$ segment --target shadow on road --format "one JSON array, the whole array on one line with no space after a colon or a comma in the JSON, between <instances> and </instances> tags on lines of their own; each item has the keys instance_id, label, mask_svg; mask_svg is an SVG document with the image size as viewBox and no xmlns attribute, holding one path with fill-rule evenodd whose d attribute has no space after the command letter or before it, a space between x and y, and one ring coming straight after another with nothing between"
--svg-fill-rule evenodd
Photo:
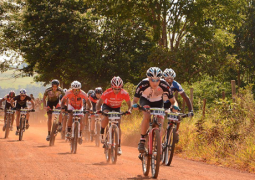
<instances>
[{"instance_id":1,"label":"shadow on road","mask_svg":"<svg viewBox=\"0 0 255 180\"><path fill-rule=\"evenodd\" d=\"M6 142L19 142L19 140L9 140Z\"/></svg>"},{"instance_id":2,"label":"shadow on road","mask_svg":"<svg viewBox=\"0 0 255 180\"><path fill-rule=\"evenodd\" d=\"M67 152L63 153L57 153L60 155L64 155L71 154L71 152Z\"/></svg>"},{"instance_id":3,"label":"shadow on road","mask_svg":"<svg viewBox=\"0 0 255 180\"><path fill-rule=\"evenodd\" d=\"M147 177L149 176L145 177L146 176L137 175L137 177L131 177L126 179L131 180L141 180L154 179L151 177Z\"/></svg>"},{"instance_id":4,"label":"shadow on road","mask_svg":"<svg viewBox=\"0 0 255 180\"><path fill-rule=\"evenodd\" d=\"M41 148L50 147L48 145L40 145L42 146L38 146L36 147Z\"/></svg>"},{"instance_id":5,"label":"shadow on road","mask_svg":"<svg viewBox=\"0 0 255 180\"><path fill-rule=\"evenodd\" d=\"M104 166L109 165L113 165L110 163L104 162L101 162L97 163L93 163L92 165Z\"/></svg>"}]
</instances>

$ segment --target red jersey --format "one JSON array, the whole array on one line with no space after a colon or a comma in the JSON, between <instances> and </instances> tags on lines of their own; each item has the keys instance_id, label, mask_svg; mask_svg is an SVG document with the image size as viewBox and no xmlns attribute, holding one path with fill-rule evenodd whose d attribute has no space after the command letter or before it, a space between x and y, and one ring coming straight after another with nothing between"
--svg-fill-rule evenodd
<instances>
[{"instance_id":1,"label":"red jersey","mask_svg":"<svg viewBox=\"0 0 255 180\"><path fill-rule=\"evenodd\" d=\"M105 102L102 102L112 108L117 108L121 107L121 105L124 99L126 102L130 100L130 97L127 91L123 89L120 90L118 94L115 94L112 89L113 88L110 88L108 89L102 94L101 99Z\"/></svg>"},{"instance_id":2,"label":"red jersey","mask_svg":"<svg viewBox=\"0 0 255 180\"><path fill-rule=\"evenodd\" d=\"M68 104L69 104L75 108L76 109L81 109L83 107L83 103L82 99L88 100L88 96L87 95L84 91L80 90L79 94L77 95L74 94L72 90L73 89L71 89L67 91L65 95L62 99L62 100L64 99L68 99Z\"/></svg>"}]
</instances>

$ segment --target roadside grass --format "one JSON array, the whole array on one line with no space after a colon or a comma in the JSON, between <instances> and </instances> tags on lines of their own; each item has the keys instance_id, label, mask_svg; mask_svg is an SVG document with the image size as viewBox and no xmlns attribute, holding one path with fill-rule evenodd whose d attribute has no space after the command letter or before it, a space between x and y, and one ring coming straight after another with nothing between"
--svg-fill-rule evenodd
<instances>
[{"instance_id":1,"label":"roadside grass","mask_svg":"<svg viewBox=\"0 0 255 180\"><path fill-rule=\"evenodd\" d=\"M175 155L185 158L195 160L226 167L230 167L250 172L255 174L255 102L253 99L253 95L251 92L251 88L247 87L248 88L239 91L239 95L236 99L235 103L230 103L230 101L225 100L221 100L213 106L208 109L204 118L201 111L196 112L194 117L192 119L188 118L183 119L180 126L180 140L176 147ZM131 116L126 116L122 118L122 123L121 127L123 136L122 137L123 145L128 145L136 147L139 141L140 135L140 126L142 119L142 114L138 112L134 112Z\"/></svg>"}]
</instances>

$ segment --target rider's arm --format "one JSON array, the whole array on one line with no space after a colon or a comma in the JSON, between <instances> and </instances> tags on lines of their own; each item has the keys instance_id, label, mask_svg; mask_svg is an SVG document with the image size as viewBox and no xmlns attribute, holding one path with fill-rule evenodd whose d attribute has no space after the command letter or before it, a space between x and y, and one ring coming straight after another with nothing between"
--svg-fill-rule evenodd
<instances>
[{"instance_id":1,"label":"rider's arm","mask_svg":"<svg viewBox=\"0 0 255 180\"><path fill-rule=\"evenodd\" d=\"M11 106L14 107L14 101L15 101L13 97L10 102Z\"/></svg>"},{"instance_id":2,"label":"rider's arm","mask_svg":"<svg viewBox=\"0 0 255 180\"><path fill-rule=\"evenodd\" d=\"M43 106L46 107L46 100L47 96L44 95L43 98Z\"/></svg>"},{"instance_id":3,"label":"rider's arm","mask_svg":"<svg viewBox=\"0 0 255 180\"><path fill-rule=\"evenodd\" d=\"M134 97L133 100L133 104L137 104L140 98L136 97Z\"/></svg>"},{"instance_id":4,"label":"rider's arm","mask_svg":"<svg viewBox=\"0 0 255 180\"><path fill-rule=\"evenodd\" d=\"M0 100L0 107L2 107L2 103L5 99L4 98Z\"/></svg>"},{"instance_id":5,"label":"rider's arm","mask_svg":"<svg viewBox=\"0 0 255 180\"><path fill-rule=\"evenodd\" d=\"M188 107L189 111L189 112L193 110L190 99L189 98L186 94L187 93L183 92L180 94L185 101Z\"/></svg>"},{"instance_id":6,"label":"rider's arm","mask_svg":"<svg viewBox=\"0 0 255 180\"><path fill-rule=\"evenodd\" d=\"M96 105L96 109L97 111L101 110L101 106L104 101L100 98L97 103Z\"/></svg>"},{"instance_id":7,"label":"rider's arm","mask_svg":"<svg viewBox=\"0 0 255 180\"><path fill-rule=\"evenodd\" d=\"M67 100L66 98L62 98L61 103L61 108L64 108L65 106L65 104Z\"/></svg>"},{"instance_id":8,"label":"rider's arm","mask_svg":"<svg viewBox=\"0 0 255 180\"><path fill-rule=\"evenodd\" d=\"M131 107L132 109L131 105L131 101L129 100L130 101L126 101L126 102L128 106L128 111L131 111Z\"/></svg>"},{"instance_id":9,"label":"rider's arm","mask_svg":"<svg viewBox=\"0 0 255 180\"><path fill-rule=\"evenodd\" d=\"M89 110L91 109L92 105L91 106L91 102L87 97L86 102L86 109Z\"/></svg>"}]
</instances>

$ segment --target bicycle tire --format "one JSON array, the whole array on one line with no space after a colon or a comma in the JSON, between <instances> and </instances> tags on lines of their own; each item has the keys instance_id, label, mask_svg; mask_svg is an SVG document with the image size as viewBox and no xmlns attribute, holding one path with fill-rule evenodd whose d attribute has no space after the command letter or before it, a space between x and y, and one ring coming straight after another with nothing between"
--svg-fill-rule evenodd
<instances>
[{"instance_id":1,"label":"bicycle tire","mask_svg":"<svg viewBox=\"0 0 255 180\"><path fill-rule=\"evenodd\" d=\"M66 118L64 115L62 118L62 125L61 138L62 139L64 140L65 138L65 134L66 124L67 120L66 122Z\"/></svg>"},{"instance_id":2,"label":"bicycle tire","mask_svg":"<svg viewBox=\"0 0 255 180\"><path fill-rule=\"evenodd\" d=\"M6 123L5 127L6 125L5 130L5 138L8 138L10 129L10 122L11 124L10 118L10 114L7 114L6 116L7 120Z\"/></svg>"},{"instance_id":3,"label":"bicycle tire","mask_svg":"<svg viewBox=\"0 0 255 180\"><path fill-rule=\"evenodd\" d=\"M74 137L73 146L73 154L76 154L77 152L78 137L78 123L75 123Z\"/></svg>"},{"instance_id":4,"label":"bicycle tire","mask_svg":"<svg viewBox=\"0 0 255 180\"><path fill-rule=\"evenodd\" d=\"M151 170L152 176L153 178L157 178L158 176L160 163L161 151L161 145L160 134L158 129L156 129L153 131L152 138L152 149L151 166Z\"/></svg>"},{"instance_id":5,"label":"bicycle tire","mask_svg":"<svg viewBox=\"0 0 255 180\"><path fill-rule=\"evenodd\" d=\"M54 146L55 138L55 134L57 130L57 124L54 122L52 126L52 130L50 134L50 137L49 146Z\"/></svg>"},{"instance_id":6,"label":"bicycle tire","mask_svg":"<svg viewBox=\"0 0 255 180\"><path fill-rule=\"evenodd\" d=\"M112 139L111 154L111 159L113 164L116 164L117 160L118 148L118 143L119 145L118 140L119 142L118 137L117 128L113 128L112 131Z\"/></svg>"},{"instance_id":7,"label":"bicycle tire","mask_svg":"<svg viewBox=\"0 0 255 180\"><path fill-rule=\"evenodd\" d=\"M22 141L23 135L23 131L24 133L23 128L24 128L23 125L24 127L23 118L20 118L20 123L19 136L19 141Z\"/></svg>"},{"instance_id":8,"label":"bicycle tire","mask_svg":"<svg viewBox=\"0 0 255 180\"><path fill-rule=\"evenodd\" d=\"M110 150L108 144L108 140L109 134L107 130L104 146L104 151L106 159L106 162L109 163L111 158L111 148Z\"/></svg>"},{"instance_id":9,"label":"bicycle tire","mask_svg":"<svg viewBox=\"0 0 255 180\"><path fill-rule=\"evenodd\" d=\"M168 130L168 134L167 147L165 159L166 159L165 164L165 165L170 166L171 163L173 158L175 146L176 140L176 127L171 126Z\"/></svg>"},{"instance_id":10,"label":"bicycle tire","mask_svg":"<svg viewBox=\"0 0 255 180\"><path fill-rule=\"evenodd\" d=\"M162 153L162 161L161 159L162 164L165 164L165 154L166 152L165 151L167 150L166 145L167 131L167 129L162 139L162 150L161 155Z\"/></svg>"},{"instance_id":11,"label":"bicycle tire","mask_svg":"<svg viewBox=\"0 0 255 180\"><path fill-rule=\"evenodd\" d=\"M97 132L95 136L95 144L98 148L100 145L100 125L97 121L96 126L96 132Z\"/></svg>"},{"instance_id":12,"label":"bicycle tire","mask_svg":"<svg viewBox=\"0 0 255 180\"><path fill-rule=\"evenodd\" d=\"M142 154L142 168L144 176L148 176L150 169L151 159L151 155L148 154L149 148L149 144L148 146L149 139L147 134L145 144L145 149L146 147L145 153Z\"/></svg>"}]
</instances>

